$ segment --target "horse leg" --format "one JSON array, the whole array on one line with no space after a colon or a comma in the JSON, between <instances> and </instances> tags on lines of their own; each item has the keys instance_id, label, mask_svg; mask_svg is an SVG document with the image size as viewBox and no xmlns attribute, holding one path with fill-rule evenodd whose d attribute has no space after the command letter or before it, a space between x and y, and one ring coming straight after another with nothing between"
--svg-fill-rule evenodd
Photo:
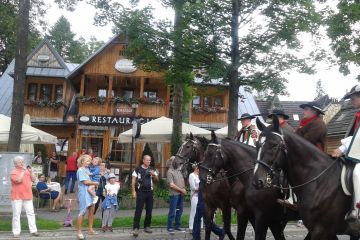
<instances>
[{"instance_id":1,"label":"horse leg","mask_svg":"<svg viewBox=\"0 0 360 240\"><path fill-rule=\"evenodd\" d=\"M284 229L283 223L281 222L275 222L270 225L270 229L273 235L275 240L284 240L286 239L284 235L283 229Z\"/></svg>"},{"instance_id":2,"label":"horse leg","mask_svg":"<svg viewBox=\"0 0 360 240\"><path fill-rule=\"evenodd\" d=\"M207 205L206 208L206 213L204 217L205 229L205 240L210 240L211 229L212 227L214 214L215 210L214 208L209 208Z\"/></svg>"},{"instance_id":3,"label":"horse leg","mask_svg":"<svg viewBox=\"0 0 360 240\"><path fill-rule=\"evenodd\" d=\"M256 216L255 225L255 240L265 240L266 238L267 231L268 227L267 227L262 219L264 217L260 216Z\"/></svg>"},{"instance_id":4,"label":"horse leg","mask_svg":"<svg viewBox=\"0 0 360 240\"><path fill-rule=\"evenodd\" d=\"M243 240L245 239L245 235L246 229L248 222L248 216L247 216L243 213L244 214L239 214L238 212L237 217L237 235L236 239L239 240Z\"/></svg>"},{"instance_id":5,"label":"horse leg","mask_svg":"<svg viewBox=\"0 0 360 240\"><path fill-rule=\"evenodd\" d=\"M230 205L223 207L222 211L223 215L224 226L224 230L230 240L235 240L235 239L231 232L231 209Z\"/></svg>"}]
</instances>

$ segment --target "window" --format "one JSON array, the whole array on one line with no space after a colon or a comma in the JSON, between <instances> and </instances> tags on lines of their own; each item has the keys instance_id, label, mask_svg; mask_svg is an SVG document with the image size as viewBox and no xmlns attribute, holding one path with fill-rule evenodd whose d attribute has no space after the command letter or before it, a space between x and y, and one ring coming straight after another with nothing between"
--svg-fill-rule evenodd
<instances>
[{"instance_id":1,"label":"window","mask_svg":"<svg viewBox=\"0 0 360 240\"><path fill-rule=\"evenodd\" d=\"M293 114L293 118L295 121L299 121L299 115L297 114Z\"/></svg>"},{"instance_id":2,"label":"window","mask_svg":"<svg viewBox=\"0 0 360 240\"><path fill-rule=\"evenodd\" d=\"M153 153L153 157L152 162L153 160L155 164L159 164L161 163L163 154L162 153L162 144L160 143L148 143L148 144L150 148L152 153ZM145 148L145 145L144 146Z\"/></svg>"},{"instance_id":3,"label":"window","mask_svg":"<svg viewBox=\"0 0 360 240\"><path fill-rule=\"evenodd\" d=\"M133 98L134 92L134 91L130 89L131 90L123 90L122 93L122 97L129 98Z\"/></svg>"},{"instance_id":4,"label":"window","mask_svg":"<svg viewBox=\"0 0 360 240\"><path fill-rule=\"evenodd\" d=\"M34 101L36 100L37 90L37 84L33 83L32 83L28 85L28 97L26 97L30 100L34 100Z\"/></svg>"},{"instance_id":5,"label":"window","mask_svg":"<svg viewBox=\"0 0 360 240\"><path fill-rule=\"evenodd\" d=\"M98 91L98 96L101 97L106 97L107 95L107 89L103 88L99 88Z\"/></svg>"},{"instance_id":6,"label":"window","mask_svg":"<svg viewBox=\"0 0 360 240\"><path fill-rule=\"evenodd\" d=\"M211 106L211 97L204 97L204 106L207 107Z\"/></svg>"},{"instance_id":7,"label":"window","mask_svg":"<svg viewBox=\"0 0 360 240\"><path fill-rule=\"evenodd\" d=\"M195 106L200 106L200 96L194 96L193 98L192 105Z\"/></svg>"},{"instance_id":8,"label":"window","mask_svg":"<svg viewBox=\"0 0 360 240\"><path fill-rule=\"evenodd\" d=\"M214 104L215 106L219 106L222 107L223 105L223 100L221 96L216 96L214 100Z\"/></svg>"},{"instance_id":9,"label":"window","mask_svg":"<svg viewBox=\"0 0 360 240\"><path fill-rule=\"evenodd\" d=\"M40 100L49 101L51 101L52 85L46 84L42 84L40 88Z\"/></svg>"},{"instance_id":10,"label":"window","mask_svg":"<svg viewBox=\"0 0 360 240\"><path fill-rule=\"evenodd\" d=\"M62 101L63 97L63 86L61 85L56 85L55 88L55 101L57 102Z\"/></svg>"},{"instance_id":11,"label":"window","mask_svg":"<svg viewBox=\"0 0 360 240\"><path fill-rule=\"evenodd\" d=\"M118 143L118 138L119 134L129 129L131 129L131 126L123 126L119 127L110 127L110 147L109 145L110 153L110 160L113 161L123 162L126 163L130 163L131 151L131 143Z\"/></svg>"},{"instance_id":12,"label":"window","mask_svg":"<svg viewBox=\"0 0 360 240\"><path fill-rule=\"evenodd\" d=\"M156 99L157 97L157 92L155 91L144 91L144 97L151 99Z\"/></svg>"}]
</instances>

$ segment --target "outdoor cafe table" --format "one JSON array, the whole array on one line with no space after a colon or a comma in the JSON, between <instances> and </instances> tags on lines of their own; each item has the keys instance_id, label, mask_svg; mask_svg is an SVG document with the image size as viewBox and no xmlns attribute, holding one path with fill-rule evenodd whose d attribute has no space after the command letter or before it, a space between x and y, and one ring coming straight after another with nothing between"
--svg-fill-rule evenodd
<instances>
[{"instance_id":1,"label":"outdoor cafe table","mask_svg":"<svg viewBox=\"0 0 360 240\"><path fill-rule=\"evenodd\" d=\"M47 183L48 189L49 187L51 191L56 191L60 193L61 192L61 188L60 183L56 182L49 182L51 183Z\"/></svg>"}]
</instances>

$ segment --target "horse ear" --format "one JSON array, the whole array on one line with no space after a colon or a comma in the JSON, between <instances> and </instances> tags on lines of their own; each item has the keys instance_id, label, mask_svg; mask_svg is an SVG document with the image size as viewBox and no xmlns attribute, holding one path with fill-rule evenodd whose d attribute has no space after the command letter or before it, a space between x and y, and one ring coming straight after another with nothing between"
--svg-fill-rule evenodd
<instances>
[{"instance_id":1,"label":"horse ear","mask_svg":"<svg viewBox=\"0 0 360 240\"><path fill-rule=\"evenodd\" d=\"M217 137L214 131L215 130L211 130L211 140L212 142L217 144L218 142Z\"/></svg>"},{"instance_id":2,"label":"horse ear","mask_svg":"<svg viewBox=\"0 0 360 240\"><path fill-rule=\"evenodd\" d=\"M261 131L263 131L264 130L266 126L263 124L259 118L256 118L256 122L257 128Z\"/></svg>"},{"instance_id":3,"label":"horse ear","mask_svg":"<svg viewBox=\"0 0 360 240\"><path fill-rule=\"evenodd\" d=\"M279 131L280 127L280 123L279 122L278 117L274 116L272 119L274 131L279 132L280 134L280 129Z\"/></svg>"},{"instance_id":4,"label":"horse ear","mask_svg":"<svg viewBox=\"0 0 360 240\"><path fill-rule=\"evenodd\" d=\"M189 135L190 134L186 133L185 138L185 140L189 139Z\"/></svg>"},{"instance_id":5,"label":"horse ear","mask_svg":"<svg viewBox=\"0 0 360 240\"><path fill-rule=\"evenodd\" d=\"M194 138L192 132L190 132L190 140L194 140Z\"/></svg>"}]
</instances>

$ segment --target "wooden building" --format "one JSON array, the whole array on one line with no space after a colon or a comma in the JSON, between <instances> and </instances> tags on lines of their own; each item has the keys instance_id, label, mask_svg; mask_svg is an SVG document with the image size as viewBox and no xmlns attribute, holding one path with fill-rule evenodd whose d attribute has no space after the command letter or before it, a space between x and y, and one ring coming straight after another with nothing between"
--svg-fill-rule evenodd
<instances>
[{"instance_id":1,"label":"wooden building","mask_svg":"<svg viewBox=\"0 0 360 240\"><path fill-rule=\"evenodd\" d=\"M25 114L30 114L33 125L68 142L68 155L75 151L92 148L95 154L103 158L109 157L113 165L123 170L129 169L131 144L121 144L117 142L118 135L122 132L130 129L132 120L136 118L144 122L150 121L161 116L171 117L171 86L166 85L163 73L155 72L145 72L134 67L131 61L124 57L124 51L126 47L126 39L119 36L115 36L90 57L80 64L66 63L46 39L29 55L25 91ZM222 126L226 125L228 104L228 87L222 83L207 85L197 82L194 86L196 94L188 113L190 122L201 123L213 123ZM154 155L156 167L160 169L165 167L165 162L170 156L170 144L150 143L150 147ZM143 144L136 144L135 164L139 164L144 146ZM4 75L13 76L13 66ZM48 146L49 153L55 146Z\"/></svg>"}]
</instances>

